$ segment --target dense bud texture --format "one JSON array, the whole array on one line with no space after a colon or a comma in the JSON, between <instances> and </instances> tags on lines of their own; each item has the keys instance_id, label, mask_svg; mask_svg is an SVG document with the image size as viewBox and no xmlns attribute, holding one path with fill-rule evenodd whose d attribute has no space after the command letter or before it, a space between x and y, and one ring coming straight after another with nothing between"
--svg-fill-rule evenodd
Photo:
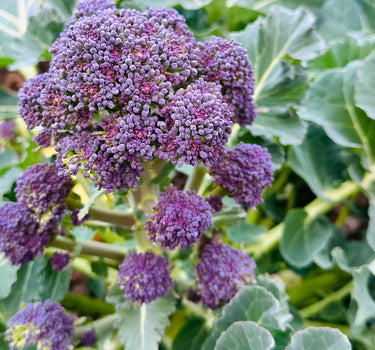
<instances>
[{"instance_id":1,"label":"dense bud texture","mask_svg":"<svg viewBox=\"0 0 375 350\"><path fill-rule=\"evenodd\" d=\"M255 118L256 114L255 107L252 97L254 90L254 86L255 80L253 76L253 70L246 53L245 49L237 42L233 39L229 41L225 39L217 37L212 37L211 40L199 44L201 51L199 66L199 70L204 78L209 81L220 83L223 87L222 91L225 101L232 105L234 112L234 116L233 120L243 126L251 124Z\"/></svg>"},{"instance_id":2,"label":"dense bud texture","mask_svg":"<svg viewBox=\"0 0 375 350\"><path fill-rule=\"evenodd\" d=\"M11 120L5 120L1 122L0 123L0 139L11 140L15 138L16 132L15 134L16 125L15 121Z\"/></svg>"},{"instance_id":3,"label":"dense bud texture","mask_svg":"<svg viewBox=\"0 0 375 350\"><path fill-rule=\"evenodd\" d=\"M12 348L22 348L26 345L36 345L37 350L73 350L74 348L71 342L71 338L73 334L73 317L66 315L63 308L49 299L43 303L39 302L32 304L28 304L25 309L18 313L9 320L8 324L8 328L6 332L6 338L9 342Z\"/></svg>"},{"instance_id":4,"label":"dense bud texture","mask_svg":"<svg viewBox=\"0 0 375 350\"><path fill-rule=\"evenodd\" d=\"M51 257L51 263L52 269L57 271L64 270L68 265L70 261L70 255L69 253L65 253L55 252Z\"/></svg>"},{"instance_id":5,"label":"dense bud texture","mask_svg":"<svg viewBox=\"0 0 375 350\"><path fill-rule=\"evenodd\" d=\"M36 218L35 213L30 209L18 203L6 202L0 209L0 248L14 265L21 264L25 264L33 260L43 252L44 248L57 233L56 223L53 218L42 223Z\"/></svg>"},{"instance_id":6,"label":"dense bud texture","mask_svg":"<svg viewBox=\"0 0 375 350\"><path fill-rule=\"evenodd\" d=\"M51 214L55 217L56 221L61 221L55 216L60 216L64 214L66 198L73 186L73 183L70 176L63 175L59 175L58 170L54 164L37 164L28 168L17 180L16 194L18 202L28 207L40 215Z\"/></svg>"},{"instance_id":7,"label":"dense bud texture","mask_svg":"<svg viewBox=\"0 0 375 350\"><path fill-rule=\"evenodd\" d=\"M212 224L212 216L210 211L211 207L208 203L204 201L202 197L195 194L195 191L189 191L185 193L175 187L167 187L165 193L161 193L159 203L153 208L154 212L146 223L145 227L149 234L149 238L153 241L158 243L163 247L174 249L179 246L183 249L192 245L197 242L205 230L209 228Z\"/></svg>"},{"instance_id":8,"label":"dense bud texture","mask_svg":"<svg viewBox=\"0 0 375 350\"><path fill-rule=\"evenodd\" d=\"M221 304L229 301L237 292L241 287L249 284L254 281L255 275L254 276L255 262L249 256L242 252L231 247L231 246L218 243L211 243L206 245L199 261L195 267L196 273L196 281L202 302L207 307L213 309L217 309Z\"/></svg>"},{"instance_id":9,"label":"dense bud texture","mask_svg":"<svg viewBox=\"0 0 375 350\"><path fill-rule=\"evenodd\" d=\"M210 196L207 201L211 207L211 210L216 213L220 212L222 209L223 208L223 204L222 200L220 196Z\"/></svg>"},{"instance_id":10,"label":"dense bud texture","mask_svg":"<svg viewBox=\"0 0 375 350\"><path fill-rule=\"evenodd\" d=\"M230 150L226 150L224 157L210 168L210 173L215 183L219 184L231 194L237 202L247 208L251 208L263 202L262 195L265 188L272 185L274 171L271 160L271 156L265 148L255 145L241 143Z\"/></svg>"},{"instance_id":11,"label":"dense bud texture","mask_svg":"<svg viewBox=\"0 0 375 350\"><path fill-rule=\"evenodd\" d=\"M253 120L251 96L253 81L251 67L241 46L233 41L212 41L202 46L196 42L183 17L174 10L149 9L144 14L134 10L118 10L110 0L95 0L79 3L77 11L50 50L53 56L48 73L38 76L26 83L20 93L20 113L29 128L44 127L36 139L41 146L53 145L57 152L57 166L60 173L76 174L80 170L99 187L109 191L124 190L136 186L137 182L143 175L145 163L157 158L166 159L177 165L188 164L195 166L201 161L208 167L220 159L231 131L232 121L244 120L244 115ZM217 50L225 54L222 58Z\"/></svg>"},{"instance_id":12,"label":"dense bud texture","mask_svg":"<svg viewBox=\"0 0 375 350\"><path fill-rule=\"evenodd\" d=\"M86 347L94 346L96 342L97 338L96 334L94 330L90 331L89 331L83 334L81 340L83 346L88 346Z\"/></svg>"},{"instance_id":13,"label":"dense bud texture","mask_svg":"<svg viewBox=\"0 0 375 350\"><path fill-rule=\"evenodd\" d=\"M141 254L137 254L136 252L132 252L126 256L123 262L119 267L119 286L124 292L124 297L140 304L145 303L149 303L158 297L167 295L169 293L169 289L173 286L173 281L170 276L170 272L167 259L161 256L148 252Z\"/></svg>"}]
</instances>

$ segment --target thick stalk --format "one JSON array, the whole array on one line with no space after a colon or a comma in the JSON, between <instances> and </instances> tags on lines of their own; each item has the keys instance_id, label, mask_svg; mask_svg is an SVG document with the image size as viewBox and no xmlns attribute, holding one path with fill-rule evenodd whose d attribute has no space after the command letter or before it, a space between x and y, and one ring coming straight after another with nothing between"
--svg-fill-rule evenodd
<instances>
[{"instance_id":1,"label":"thick stalk","mask_svg":"<svg viewBox=\"0 0 375 350\"><path fill-rule=\"evenodd\" d=\"M203 181L204 177L206 173L206 168L201 165L197 165L199 166L195 167L191 175L185 185L184 190L193 190L198 191Z\"/></svg>"},{"instance_id":2,"label":"thick stalk","mask_svg":"<svg viewBox=\"0 0 375 350\"><path fill-rule=\"evenodd\" d=\"M100 299L77 293L67 293L61 302L62 306L68 310L73 310L78 313L84 315L96 316L101 315L109 315L115 313L115 307L111 304L107 303Z\"/></svg>"},{"instance_id":3,"label":"thick stalk","mask_svg":"<svg viewBox=\"0 0 375 350\"><path fill-rule=\"evenodd\" d=\"M305 207L304 208L307 214L307 220L312 220L320 215L325 213L332 209L339 202L360 191L360 187L351 181L347 181L336 189L326 193L327 197L333 201L331 203L318 198L314 200ZM273 228L266 234L261 237L260 241L255 244L250 246L248 250L253 253L254 258L258 258L264 254L269 252L275 248L279 244L284 228L284 224L282 223Z\"/></svg>"},{"instance_id":4,"label":"thick stalk","mask_svg":"<svg viewBox=\"0 0 375 350\"><path fill-rule=\"evenodd\" d=\"M90 215L90 219L95 220L106 222L114 225L128 228L132 228L136 223L136 219L132 212L120 212L120 211L91 207L89 210ZM79 209L83 208L83 204L76 200L68 197L67 202L68 207L70 210Z\"/></svg>"},{"instance_id":5,"label":"thick stalk","mask_svg":"<svg viewBox=\"0 0 375 350\"><path fill-rule=\"evenodd\" d=\"M112 314L114 315L109 315L95 321L89 324L77 327L74 330L74 337L77 339L81 338L82 335L87 332L90 331L94 330L97 335L104 334L109 331L113 329L115 327L115 323L119 320L119 316L116 314Z\"/></svg>"},{"instance_id":6,"label":"thick stalk","mask_svg":"<svg viewBox=\"0 0 375 350\"><path fill-rule=\"evenodd\" d=\"M325 307L333 302L339 301L349 294L352 291L353 287L353 283L352 281L347 284L337 291L327 296L323 299L301 310L300 311L301 316L305 318L308 318L313 316L317 314L325 308Z\"/></svg>"},{"instance_id":7,"label":"thick stalk","mask_svg":"<svg viewBox=\"0 0 375 350\"><path fill-rule=\"evenodd\" d=\"M54 240L50 242L50 246L73 252L78 248L80 248L80 255L89 255L111 259L115 260L122 261L124 257L127 253L126 249L122 247L110 244L99 242L83 240L76 239L75 241L58 235Z\"/></svg>"}]
</instances>

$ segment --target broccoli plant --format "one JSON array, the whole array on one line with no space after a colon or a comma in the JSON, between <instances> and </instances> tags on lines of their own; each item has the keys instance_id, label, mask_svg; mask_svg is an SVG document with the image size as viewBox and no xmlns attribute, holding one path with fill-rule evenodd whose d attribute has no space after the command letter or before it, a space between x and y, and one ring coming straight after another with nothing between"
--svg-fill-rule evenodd
<instances>
[{"instance_id":1,"label":"broccoli plant","mask_svg":"<svg viewBox=\"0 0 375 350\"><path fill-rule=\"evenodd\" d=\"M18 70L27 78L17 96L6 88L0 90L0 176L0 277L0 348L49 350L102 349L302 350L326 350L373 349L375 312L374 278L375 248L375 110L372 96L375 69L374 28L375 3L365 0L318 0L304 5L298 1L243 1L205 0L200 2L181 0L163 1L47 0L43 4L20 2L0 8L0 66Z\"/></svg>"}]
</instances>

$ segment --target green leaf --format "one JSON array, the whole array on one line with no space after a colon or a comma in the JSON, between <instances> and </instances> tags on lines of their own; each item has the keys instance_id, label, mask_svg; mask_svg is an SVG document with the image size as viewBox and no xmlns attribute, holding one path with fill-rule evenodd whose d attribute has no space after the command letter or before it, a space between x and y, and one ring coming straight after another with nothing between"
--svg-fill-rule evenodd
<instances>
[{"instance_id":1,"label":"green leaf","mask_svg":"<svg viewBox=\"0 0 375 350\"><path fill-rule=\"evenodd\" d=\"M0 87L0 122L2 118L3 119L9 118L13 118L17 115L19 107L18 104L18 98L17 94L4 88Z\"/></svg>"},{"instance_id":2,"label":"green leaf","mask_svg":"<svg viewBox=\"0 0 375 350\"><path fill-rule=\"evenodd\" d=\"M292 209L288 214L284 221L284 228L282 238L280 244L280 250L283 257L289 264L299 268L305 267L311 264L314 258L329 240L333 232L331 224L324 218L320 217L312 221L307 220L307 213L302 209Z\"/></svg>"},{"instance_id":3,"label":"green leaf","mask_svg":"<svg viewBox=\"0 0 375 350\"><path fill-rule=\"evenodd\" d=\"M137 0L137 4L143 5L144 7L163 8L168 8L173 7L177 5L180 5L185 8L191 10L195 10L203 7L210 3L213 0Z\"/></svg>"},{"instance_id":4,"label":"green leaf","mask_svg":"<svg viewBox=\"0 0 375 350\"><path fill-rule=\"evenodd\" d=\"M375 119L375 100L374 96L375 86L375 50L373 53L366 58L364 62L360 67L358 71L358 78L355 87L355 99L357 107L361 108L366 112L368 117Z\"/></svg>"},{"instance_id":5,"label":"green leaf","mask_svg":"<svg viewBox=\"0 0 375 350\"><path fill-rule=\"evenodd\" d=\"M337 329L330 328L326 327L309 327L301 331L296 332L293 336L290 345L285 349L288 350L351 350L352 348L350 343L347 337Z\"/></svg>"},{"instance_id":6,"label":"green leaf","mask_svg":"<svg viewBox=\"0 0 375 350\"><path fill-rule=\"evenodd\" d=\"M252 125L248 127L248 128L254 136L263 136L269 139L276 137L278 137L281 144L286 145L299 145L303 140L307 131L307 124L299 118L296 114L290 112L282 115L258 114Z\"/></svg>"},{"instance_id":7,"label":"green leaf","mask_svg":"<svg viewBox=\"0 0 375 350\"><path fill-rule=\"evenodd\" d=\"M362 32L358 33L349 33L343 40L333 43L325 53L321 56L316 58L309 62L309 70L316 74L325 70L333 68L344 67L352 61L358 59L363 59L369 55L374 48L375 40L375 35L370 35L366 36Z\"/></svg>"},{"instance_id":8,"label":"green leaf","mask_svg":"<svg viewBox=\"0 0 375 350\"><path fill-rule=\"evenodd\" d=\"M264 328L259 326L256 323L249 321L245 322L236 322L231 325L227 330L222 333L216 343L215 350L241 350L245 349L252 350L270 350L274 348L275 342L270 332Z\"/></svg>"},{"instance_id":9,"label":"green leaf","mask_svg":"<svg viewBox=\"0 0 375 350\"><path fill-rule=\"evenodd\" d=\"M375 195L371 197L370 201L369 210L368 209L369 215L369 222L366 237L368 243L375 252Z\"/></svg>"},{"instance_id":10,"label":"green leaf","mask_svg":"<svg viewBox=\"0 0 375 350\"><path fill-rule=\"evenodd\" d=\"M232 242L248 244L252 244L257 242L260 238L267 230L267 228L263 226L259 226L252 224L247 223L243 220L239 225L230 227L228 231L228 237Z\"/></svg>"},{"instance_id":11,"label":"green leaf","mask_svg":"<svg viewBox=\"0 0 375 350\"><path fill-rule=\"evenodd\" d=\"M19 167L14 167L12 168L11 168L2 175L0 179L0 197L7 193L11 191L12 187L16 180L23 172Z\"/></svg>"},{"instance_id":12,"label":"green leaf","mask_svg":"<svg viewBox=\"0 0 375 350\"><path fill-rule=\"evenodd\" d=\"M279 6L271 7L269 16L265 19L261 18L255 22L248 25L244 31L232 34L231 37L242 43L247 50L250 60L253 65L256 82L256 86L254 98L257 103L262 95L270 91L287 79L290 73L288 70L283 69L282 59L287 55L298 60L308 60L317 56L324 46L314 32L313 27L315 19L309 12L302 8L292 11Z\"/></svg>"},{"instance_id":13,"label":"green leaf","mask_svg":"<svg viewBox=\"0 0 375 350\"><path fill-rule=\"evenodd\" d=\"M346 168L340 156L341 148L329 139L321 128L310 124L308 132L302 144L297 146L291 147L288 153L288 159L292 169L306 181L312 191L318 196L329 201L329 191L334 189L343 182L343 174Z\"/></svg>"},{"instance_id":14,"label":"green leaf","mask_svg":"<svg viewBox=\"0 0 375 350\"><path fill-rule=\"evenodd\" d=\"M81 226L83 225L76 227L74 227L71 231L71 233L75 238L85 240L92 240L92 239L95 235L95 231L92 229L86 226Z\"/></svg>"},{"instance_id":15,"label":"green leaf","mask_svg":"<svg viewBox=\"0 0 375 350\"><path fill-rule=\"evenodd\" d=\"M19 265L12 265L9 260L5 257L3 253L0 253L0 275L2 279L2 283L0 285L0 299L6 298L9 294L11 291L12 286L15 282L17 278L17 272L20 267Z\"/></svg>"},{"instance_id":16,"label":"green leaf","mask_svg":"<svg viewBox=\"0 0 375 350\"><path fill-rule=\"evenodd\" d=\"M216 341L220 337L221 333L229 328L231 324L237 321L253 321L262 326L270 330L275 329L285 329L286 325L284 315L279 316L280 308L280 303L271 292L260 286L252 285L241 289L231 300L230 302L223 307L221 317L218 318L214 325L210 335L203 345L202 350L211 350L215 348Z\"/></svg>"},{"instance_id":17,"label":"green leaf","mask_svg":"<svg viewBox=\"0 0 375 350\"><path fill-rule=\"evenodd\" d=\"M374 135L375 131L375 121L367 117L363 111L355 107L354 100L354 91L358 69L361 64L359 61L354 61L344 68L331 69L321 74L312 84L308 91L305 99L298 109L298 113L302 118L316 123L322 126L329 137L338 144L347 147L364 148L369 160L372 161L374 157L375 141Z\"/></svg>"},{"instance_id":18,"label":"green leaf","mask_svg":"<svg viewBox=\"0 0 375 350\"><path fill-rule=\"evenodd\" d=\"M199 349L201 345L207 337L209 333L206 327L206 320L203 318L194 316L196 317L191 317L179 332L174 339L173 342L172 350L194 350Z\"/></svg>"}]
</instances>

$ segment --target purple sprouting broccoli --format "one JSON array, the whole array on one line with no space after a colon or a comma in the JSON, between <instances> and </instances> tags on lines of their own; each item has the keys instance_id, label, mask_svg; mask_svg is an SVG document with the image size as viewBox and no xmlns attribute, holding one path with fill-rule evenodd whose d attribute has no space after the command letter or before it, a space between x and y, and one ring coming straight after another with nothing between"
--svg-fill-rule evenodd
<instances>
[{"instance_id":1,"label":"purple sprouting broccoli","mask_svg":"<svg viewBox=\"0 0 375 350\"><path fill-rule=\"evenodd\" d=\"M222 198L219 196L210 196L207 200L207 201L211 207L211 210L215 213L217 213L221 211L223 207L223 205Z\"/></svg>"},{"instance_id":2,"label":"purple sprouting broccoli","mask_svg":"<svg viewBox=\"0 0 375 350\"><path fill-rule=\"evenodd\" d=\"M39 302L29 304L21 311L11 318L8 322L8 328L6 332L6 338L9 342L12 348L22 347L26 345L30 346L35 345L38 350L74 350L71 339L73 334L73 317L66 314L62 306L49 300L43 303Z\"/></svg>"},{"instance_id":3,"label":"purple sprouting broccoli","mask_svg":"<svg viewBox=\"0 0 375 350\"><path fill-rule=\"evenodd\" d=\"M148 252L141 254L134 252L130 252L125 258L123 262L119 267L119 286L124 292L124 297L140 304L145 303L149 303L159 297L167 295L171 287L173 287L173 281L170 276L170 271L168 265L168 260L164 257Z\"/></svg>"},{"instance_id":4,"label":"purple sprouting broccoli","mask_svg":"<svg viewBox=\"0 0 375 350\"><path fill-rule=\"evenodd\" d=\"M11 140L15 138L16 134L15 129L16 131L16 124L14 120L5 120L1 122L0 123L0 139Z\"/></svg>"},{"instance_id":5,"label":"purple sprouting broccoli","mask_svg":"<svg viewBox=\"0 0 375 350\"><path fill-rule=\"evenodd\" d=\"M211 167L210 172L214 182L220 185L230 193L234 198L236 202L247 208L251 208L263 202L262 195L265 188L272 185L274 171L271 160L271 156L265 148L255 145L240 143L231 150L227 150L223 158Z\"/></svg>"},{"instance_id":6,"label":"purple sprouting broccoli","mask_svg":"<svg viewBox=\"0 0 375 350\"><path fill-rule=\"evenodd\" d=\"M14 265L21 264L25 264L33 260L43 252L44 248L54 236L58 235L57 224L54 217L41 223L33 211L27 207L18 203L11 202L7 202L0 207L0 248Z\"/></svg>"},{"instance_id":7,"label":"purple sprouting broccoli","mask_svg":"<svg viewBox=\"0 0 375 350\"><path fill-rule=\"evenodd\" d=\"M210 40L199 44L201 51L199 65L199 70L203 78L209 81L220 83L223 87L222 91L224 98L234 109L234 116L233 121L238 123L242 126L250 125L256 117L255 105L252 96L254 92L254 85L255 81L251 64L249 61L246 51L241 45L233 39L229 41L225 39L213 36Z\"/></svg>"},{"instance_id":8,"label":"purple sprouting broccoli","mask_svg":"<svg viewBox=\"0 0 375 350\"><path fill-rule=\"evenodd\" d=\"M73 183L69 175L59 175L58 170L54 164L50 164L44 163L31 166L17 179L16 194L18 202L30 208L45 220L47 214L52 218L58 222L62 219L66 208L66 199L73 186Z\"/></svg>"},{"instance_id":9,"label":"purple sprouting broccoli","mask_svg":"<svg viewBox=\"0 0 375 350\"><path fill-rule=\"evenodd\" d=\"M161 193L159 203L153 208L154 212L146 223L145 226L151 240L158 243L162 246L174 249L179 246L183 249L192 245L197 242L205 230L212 225L212 216L210 210L210 206L202 197L195 194L195 191L189 191L185 193L175 187L167 187L165 193Z\"/></svg>"},{"instance_id":10,"label":"purple sprouting broccoli","mask_svg":"<svg viewBox=\"0 0 375 350\"><path fill-rule=\"evenodd\" d=\"M53 270L58 271L64 270L68 265L70 261L70 257L71 258L69 253L57 252L51 256L51 265Z\"/></svg>"},{"instance_id":11,"label":"purple sprouting broccoli","mask_svg":"<svg viewBox=\"0 0 375 350\"><path fill-rule=\"evenodd\" d=\"M82 335L81 340L82 345L85 346L90 347L95 345L97 338L96 332L93 330L86 332Z\"/></svg>"},{"instance_id":12,"label":"purple sprouting broccoli","mask_svg":"<svg viewBox=\"0 0 375 350\"><path fill-rule=\"evenodd\" d=\"M201 298L202 303L207 307L212 309L216 309L224 303L228 302L238 291L243 286L248 285L255 280L255 276L254 272L255 266L255 262L248 255L241 251L235 249L230 246L219 243L210 243L205 246L201 258L195 267L196 277L197 291Z\"/></svg>"},{"instance_id":13,"label":"purple sprouting broccoli","mask_svg":"<svg viewBox=\"0 0 375 350\"><path fill-rule=\"evenodd\" d=\"M232 123L231 118L233 114L230 106L224 102L220 92L221 86L214 83L208 83L201 79L195 83L188 86L187 88L179 90L173 97L171 102L162 110L165 115L165 123L159 124L165 133L161 133L159 137L160 147L156 153L161 158L171 160L173 164L177 164L181 165L184 163L197 166L199 161L202 161L205 165L210 166L219 159L221 152L220 152L230 136Z\"/></svg>"}]
</instances>

